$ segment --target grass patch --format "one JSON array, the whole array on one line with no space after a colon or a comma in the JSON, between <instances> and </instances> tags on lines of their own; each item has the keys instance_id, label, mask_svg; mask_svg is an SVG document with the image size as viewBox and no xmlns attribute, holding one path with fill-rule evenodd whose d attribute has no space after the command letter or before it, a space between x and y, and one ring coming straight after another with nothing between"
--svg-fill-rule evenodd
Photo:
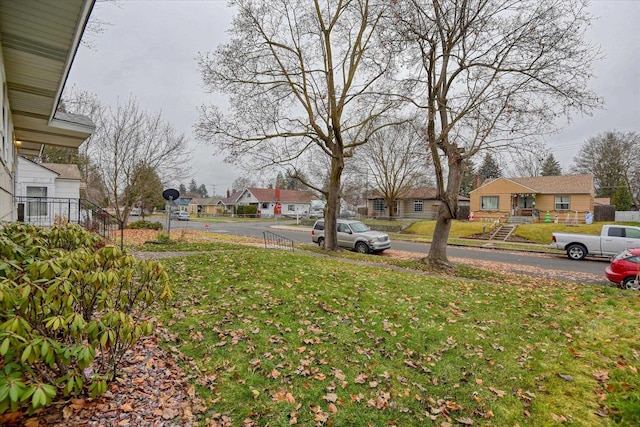
<instances>
[{"instance_id":1,"label":"grass patch","mask_svg":"<svg viewBox=\"0 0 640 427\"><path fill-rule=\"evenodd\" d=\"M599 235L603 225L608 224L613 224L613 222L599 222L592 224L540 223L519 224L514 233L515 236L529 241L536 244L547 245L551 243L553 232ZM449 235L449 243L455 243L455 239L463 239L475 235L483 233L483 226L487 231L493 223L473 222L453 220ZM427 239L432 238L435 229L436 221L431 220L415 222L406 228L402 233L423 237ZM639 226L638 223L615 223L619 224Z\"/></svg>"},{"instance_id":2,"label":"grass patch","mask_svg":"<svg viewBox=\"0 0 640 427\"><path fill-rule=\"evenodd\" d=\"M178 348L190 361L186 366L210 410L207 417L226 417L235 427L249 419L257 425L385 425L418 426L445 422L469 425L550 425L565 421L574 425L640 425L640 344L637 333L640 327L640 302L638 294L606 287L571 285L553 281L490 273L459 267L458 275L476 280L428 275L366 265L302 253L235 247L164 261L173 273L175 296L171 306L156 313L167 329L168 347ZM350 258L354 253L340 252Z\"/></svg>"}]
</instances>

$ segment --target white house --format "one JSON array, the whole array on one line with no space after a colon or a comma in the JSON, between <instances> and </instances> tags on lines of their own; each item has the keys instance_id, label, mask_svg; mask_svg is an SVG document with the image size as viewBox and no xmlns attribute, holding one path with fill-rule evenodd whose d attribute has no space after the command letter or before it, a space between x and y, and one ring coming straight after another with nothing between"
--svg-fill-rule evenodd
<instances>
[{"instance_id":1,"label":"white house","mask_svg":"<svg viewBox=\"0 0 640 427\"><path fill-rule=\"evenodd\" d=\"M81 175L76 164L37 163L18 156L15 197L16 201L18 220L36 224L51 224L56 217L76 222L80 221L79 214Z\"/></svg>"},{"instance_id":2,"label":"white house","mask_svg":"<svg viewBox=\"0 0 640 427\"><path fill-rule=\"evenodd\" d=\"M77 148L91 135L95 127L86 117L65 113L58 110L58 104L77 49L95 0L78 0L6 1L2 0L0 6L0 221L15 221L18 216L18 207L14 199L18 190L16 181L20 155L39 156L44 145Z\"/></svg>"},{"instance_id":3,"label":"white house","mask_svg":"<svg viewBox=\"0 0 640 427\"><path fill-rule=\"evenodd\" d=\"M236 205L255 205L259 216L263 217L286 216L290 217L303 216L309 213L311 206L311 202L314 198L312 193L308 191L287 190L278 188L266 189L251 187L247 187L240 195L237 199Z\"/></svg>"}]
</instances>

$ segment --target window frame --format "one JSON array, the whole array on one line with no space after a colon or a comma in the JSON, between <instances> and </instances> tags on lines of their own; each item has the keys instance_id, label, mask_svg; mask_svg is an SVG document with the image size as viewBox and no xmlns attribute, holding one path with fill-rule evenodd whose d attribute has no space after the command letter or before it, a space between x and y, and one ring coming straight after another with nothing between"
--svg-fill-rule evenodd
<instances>
[{"instance_id":1,"label":"window frame","mask_svg":"<svg viewBox=\"0 0 640 427\"><path fill-rule=\"evenodd\" d=\"M416 213L420 213L424 212L424 200L422 199L415 199L413 202L413 212Z\"/></svg>"},{"instance_id":2,"label":"window frame","mask_svg":"<svg viewBox=\"0 0 640 427\"><path fill-rule=\"evenodd\" d=\"M47 198L48 192L48 186L43 186L27 185L25 191L27 198L27 217L48 217L48 208L46 200L41 200ZM40 195L36 196L32 194L35 190L45 190L40 192L45 195Z\"/></svg>"},{"instance_id":3,"label":"window frame","mask_svg":"<svg viewBox=\"0 0 640 427\"><path fill-rule=\"evenodd\" d=\"M556 195L554 199L554 210L559 211L567 211L571 210L570 207L571 196L569 195ZM566 204L566 208L561 207ZM562 199L566 199L566 203L564 200Z\"/></svg>"},{"instance_id":4,"label":"window frame","mask_svg":"<svg viewBox=\"0 0 640 427\"><path fill-rule=\"evenodd\" d=\"M488 195L484 196L480 196L480 210L483 211L495 211L499 210L499 207L500 197L496 195ZM484 205L489 205L489 203L485 203L485 200L489 201L489 200L493 201L495 198L495 208L493 203L489 206L484 207L486 206Z\"/></svg>"},{"instance_id":5,"label":"window frame","mask_svg":"<svg viewBox=\"0 0 640 427\"><path fill-rule=\"evenodd\" d=\"M373 199L372 203L372 207L373 211L380 212L384 212L385 208L384 203L384 199Z\"/></svg>"}]
</instances>

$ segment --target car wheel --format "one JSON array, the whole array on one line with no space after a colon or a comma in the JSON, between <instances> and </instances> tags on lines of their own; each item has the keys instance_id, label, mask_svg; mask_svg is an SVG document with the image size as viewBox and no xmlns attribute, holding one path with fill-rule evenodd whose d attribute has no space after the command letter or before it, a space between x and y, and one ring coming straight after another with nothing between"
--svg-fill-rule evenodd
<instances>
[{"instance_id":1,"label":"car wheel","mask_svg":"<svg viewBox=\"0 0 640 427\"><path fill-rule=\"evenodd\" d=\"M586 257L587 253L586 249L583 245L577 244L573 244L566 248L568 258L575 260L582 260Z\"/></svg>"},{"instance_id":2,"label":"car wheel","mask_svg":"<svg viewBox=\"0 0 640 427\"><path fill-rule=\"evenodd\" d=\"M369 248L367 244L363 242L358 242L355 247L355 248L358 253L367 254L369 253Z\"/></svg>"},{"instance_id":3,"label":"car wheel","mask_svg":"<svg viewBox=\"0 0 640 427\"><path fill-rule=\"evenodd\" d=\"M325 243L324 238L319 238L317 242L319 247L323 249L325 249Z\"/></svg>"},{"instance_id":4,"label":"car wheel","mask_svg":"<svg viewBox=\"0 0 640 427\"><path fill-rule=\"evenodd\" d=\"M636 290L640 290L640 280L637 280L637 276L626 277L622 282L621 286L623 289Z\"/></svg>"}]
</instances>

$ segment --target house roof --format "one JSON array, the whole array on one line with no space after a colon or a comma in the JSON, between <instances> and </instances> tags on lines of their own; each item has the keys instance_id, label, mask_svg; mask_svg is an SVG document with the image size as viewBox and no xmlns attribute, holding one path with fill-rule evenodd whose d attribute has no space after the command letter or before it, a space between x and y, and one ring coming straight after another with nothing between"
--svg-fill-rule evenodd
<instances>
[{"instance_id":1,"label":"house roof","mask_svg":"<svg viewBox=\"0 0 640 427\"><path fill-rule=\"evenodd\" d=\"M279 200L276 196L276 189L266 189L251 187L245 189L248 191L260 202L272 202L279 201L283 203L310 203L314 196L310 191L304 191L280 189Z\"/></svg>"},{"instance_id":2,"label":"house roof","mask_svg":"<svg viewBox=\"0 0 640 427\"><path fill-rule=\"evenodd\" d=\"M184 198L180 197L174 201L176 205L181 206L186 206L190 203L193 198L189 197Z\"/></svg>"},{"instance_id":3,"label":"house roof","mask_svg":"<svg viewBox=\"0 0 640 427\"><path fill-rule=\"evenodd\" d=\"M80 180L82 179L80 171L76 164L70 164L48 163L41 163L40 166L44 167L52 171L57 173L59 178L65 179Z\"/></svg>"},{"instance_id":4,"label":"house roof","mask_svg":"<svg viewBox=\"0 0 640 427\"><path fill-rule=\"evenodd\" d=\"M406 189L398 198L399 200L412 199L418 199L433 200L437 199L437 189L434 187L415 187L417 188ZM382 194L376 190L372 194L368 199L377 199L382 198ZM468 201L470 198L463 196L458 196L459 201L464 200Z\"/></svg>"},{"instance_id":5,"label":"house roof","mask_svg":"<svg viewBox=\"0 0 640 427\"><path fill-rule=\"evenodd\" d=\"M202 206L209 205L213 205L217 204L218 200L218 199L211 197L209 198L193 198L192 202L198 205Z\"/></svg>"},{"instance_id":6,"label":"house roof","mask_svg":"<svg viewBox=\"0 0 640 427\"><path fill-rule=\"evenodd\" d=\"M19 155L38 155L42 144L76 148L91 135L96 127L86 118L57 111L60 97L95 0L43 0L38 2L14 1L0 1L0 41L3 58L7 92Z\"/></svg>"},{"instance_id":7,"label":"house roof","mask_svg":"<svg viewBox=\"0 0 640 427\"><path fill-rule=\"evenodd\" d=\"M549 176L510 178L496 178L485 181L481 186L471 191L474 192L500 180L510 181L524 187L532 193L543 194L557 194L561 193L572 194L592 194L594 191L593 176L589 174L582 175L571 175Z\"/></svg>"},{"instance_id":8,"label":"house roof","mask_svg":"<svg viewBox=\"0 0 640 427\"><path fill-rule=\"evenodd\" d=\"M229 197L221 199L216 204L231 205L235 204L240 196L243 192L244 191L234 191Z\"/></svg>"},{"instance_id":9,"label":"house roof","mask_svg":"<svg viewBox=\"0 0 640 427\"><path fill-rule=\"evenodd\" d=\"M610 198L594 198L594 204L597 205L610 205Z\"/></svg>"}]
</instances>

